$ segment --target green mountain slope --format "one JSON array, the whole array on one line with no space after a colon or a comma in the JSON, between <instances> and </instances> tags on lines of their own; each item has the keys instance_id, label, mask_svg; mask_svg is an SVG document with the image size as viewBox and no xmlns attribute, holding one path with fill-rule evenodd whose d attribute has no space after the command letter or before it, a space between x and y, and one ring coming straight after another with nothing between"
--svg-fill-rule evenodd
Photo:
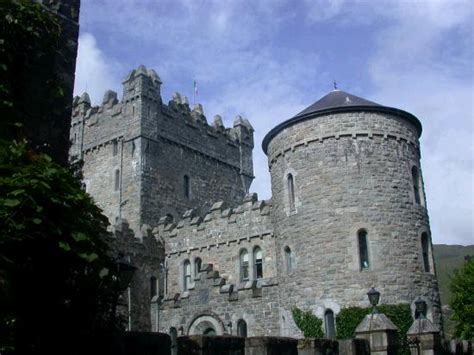
<instances>
[{"instance_id":1,"label":"green mountain slope","mask_svg":"<svg viewBox=\"0 0 474 355\"><path fill-rule=\"evenodd\" d=\"M450 303L451 293L449 288L450 282L450 278L454 270L460 268L464 262L464 257L468 255L474 255L474 245L465 246L459 245L450 245L440 244L438 245L433 245L433 249L437 275L439 284L440 295L442 304L446 305Z\"/></svg>"}]
</instances>

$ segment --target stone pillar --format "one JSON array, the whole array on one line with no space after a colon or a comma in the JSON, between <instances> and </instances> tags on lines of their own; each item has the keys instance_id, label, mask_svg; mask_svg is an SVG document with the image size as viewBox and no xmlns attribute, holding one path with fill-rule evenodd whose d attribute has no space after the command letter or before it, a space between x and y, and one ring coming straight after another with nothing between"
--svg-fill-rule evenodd
<instances>
[{"instance_id":1,"label":"stone pillar","mask_svg":"<svg viewBox=\"0 0 474 355\"><path fill-rule=\"evenodd\" d=\"M320 339L308 338L306 339L299 339L297 347L298 349L298 355L318 355L335 354L339 354L339 349L338 342L334 340L328 339Z\"/></svg>"},{"instance_id":2,"label":"stone pillar","mask_svg":"<svg viewBox=\"0 0 474 355\"><path fill-rule=\"evenodd\" d=\"M245 355L272 355L276 354L283 355L297 355L298 353L297 345L299 340L293 338L279 337L251 337L245 339Z\"/></svg>"},{"instance_id":3,"label":"stone pillar","mask_svg":"<svg viewBox=\"0 0 474 355\"><path fill-rule=\"evenodd\" d=\"M441 353L441 338L439 330L431 321L425 318L421 319L421 318L415 320L411 326L407 333L408 338L412 344L417 344L417 346L410 346L412 355L433 355Z\"/></svg>"},{"instance_id":4,"label":"stone pillar","mask_svg":"<svg viewBox=\"0 0 474 355\"><path fill-rule=\"evenodd\" d=\"M370 346L370 354L375 355L395 355L397 352L397 332L398 328L391 322L391 320L382 313L373 313L365 316L365 317L355 330L356 338L369 340Z\"/></svg>"}]
</instances>

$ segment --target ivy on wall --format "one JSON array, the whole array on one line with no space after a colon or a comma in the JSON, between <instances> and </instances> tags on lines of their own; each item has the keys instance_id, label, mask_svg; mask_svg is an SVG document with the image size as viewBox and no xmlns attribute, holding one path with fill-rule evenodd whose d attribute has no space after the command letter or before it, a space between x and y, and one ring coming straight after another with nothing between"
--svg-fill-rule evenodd
<instances>
[{"instance_id":1,"label":"ivy on wall","mask_svg":"<svg viewBox=\"0 0 474 355\"><path fill-rule=\"evenodd\" d=\"M295 306L292 310L293 320L294 318L295 323L302 332L305 338L323 338L324 336L322 326L323 322L309 310L304 311Z\"/></svg>"}]
</instances>

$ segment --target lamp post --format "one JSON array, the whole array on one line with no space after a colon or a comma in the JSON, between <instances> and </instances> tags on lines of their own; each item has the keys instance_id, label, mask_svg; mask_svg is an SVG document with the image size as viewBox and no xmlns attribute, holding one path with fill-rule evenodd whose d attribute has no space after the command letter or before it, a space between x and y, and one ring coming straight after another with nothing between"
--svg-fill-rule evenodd
<instances>
[{"instance_id":1,"label":"lamp post","mask_svg":"<svg viewBox=\"0 0 474 355\"><path fill-rule=\"evenodd\" d=\"M376 308L377 304L378 305L380 297L380 292L378 292L373 286L368 292L367 294L369 301L373 308L372 309L372 314L377 314L378 312L378 310Z\"/></svg>"},{"instance_id":2,"label":"lamp post","mask_svg":"<svg viewBox=\"0 0 474 355\"><path fill-rule=\"evenodd\" d=\"M115 275L113 277L115 282L114 291L114 299L112 307L112 318L113 324L115 324L118 302L119 296L125 289L129 288L128 297L128 327L130 331L131 325L130 298L131 294L129 286L135 272L136 268L130 264L130 259L122 255L119 258L116 263L117 270Z\"/></svg>"}]
</instances>

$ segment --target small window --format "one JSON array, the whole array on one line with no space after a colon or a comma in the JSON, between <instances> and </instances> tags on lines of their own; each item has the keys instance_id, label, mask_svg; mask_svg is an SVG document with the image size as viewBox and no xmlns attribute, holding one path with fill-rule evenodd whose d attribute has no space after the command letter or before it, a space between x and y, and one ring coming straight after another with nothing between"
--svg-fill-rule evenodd
<instances>
[{"instance_id":1,"label":"small window","mask_svg":"<svg viewBox=\"0 0 474 355\"><path fill-rule=\"evenodd\" d=\"M198 277L201 270L202 262L203 261L199 258L196 258L194 262L194 269L195 277Z\"/></svg>"},{"instance_id":2,"label":"small window","mask_svg":"<svg viewBox=\"0 0 474 355\"><path fill-rule=\"evenodd\" d=\"M114 187L115 191L118 191L120 187L120 170L116 169L118 170L115 170L115 178Z\"/></svg>"},{"instance_id":3,"label":"small window","mask_svg":"<svg viewBox=\"0 0 474 355\"><path fill-rule=\"evenodd\" d=\"M414 196L416 204L420 204L421 203L420 190L420 182L418 168L414 166L412 169L412 177L414 193Z\"/></svg>"},{"instance_id":4,"label":"small window","mask_svg":"<svg viewBox=\"0 0 474 355\"><path fill-rule=\"evenodd\" d=\"M115 140L113 142L112 148L113 152L113 156L116 156L118 153L118 142L119 141Z\"/></svg>"},{"instance_id":5,"label":"small window","mask_svg":"<svg viewBox=\"0 0 474 355\"><path fill-rule=\"evenodd\" d=\"M157 295L157 281L156 277L152 276L150 279L150 298L152 298Z\"/></svg>"},{"instance_id":6,"label":"small window","mask_svg":"<svg viewBox=\"0 0 474 355\"><path fill-rule=\"evenodd\" d=\"M191 265L189 261L190 260L186 260L183 265L184 277L184 291L186 291L190 289L191 283Z\"/></svg>"},{"instance_id":7,"label":"small window","mask_svg":"<svg viewBox=\"0 0 474 355\"><path fill-rule=\"evenodd\" d=\"M260 248L256 247L253 254L254 258L254 277L255 279L259 279L263 278L263 263L262 252Z\"/></svg>"},{"instance_id":8,"label":"small window","mask_svg":"<svg viewBox=\"0 0 474 355\"><path fill-rule=\"evenodd\" d=\"M368 248L367 241L367 232L364 230L360 230L358 233L359 258L360 260L360 268L361 270L368 269L370 265L369 262Z\"/></svg>"},{"instance_id":9,"label":"small window","mask_svg":"<svg viewBox=\"0 0 474 355\"><path fill-rule=\"evenodd\" d=\"M242 319L240 319L237 323L237 335L241 337L247 337L247 326L246 322Z\"/></svg>"},{"instance_id":10,"label":"small window","mask_svg":"<svg viewBox=\"0 0 474 355\"><path fill-rule=\"evenodd\" d=\"M133 104L132 109L132 115L134 118L135 114L135 107Z\"/></svg>"},{"instance_id":11,"label":"small window","mask_svg":"<svg viewBox=\"0 0 474 355\"><path fill-rule=\"evenodd\" d=\"M152 116L151 115L151 107L149 104L147 109L148 111L148 117Z\"/></svg>"},{"instance_id":12,"label":"small window","mask_svg":"<svg viewBox=\"0 0 474 355\"><path fill-rule=\"evenodd\" d=\"M293 174L288 174L287 179L287 186L289 203L289 207L290 211L294 211L295 209L295 203L294 184Z\"/></svg>"},{"instance_id":13,"label":"small window","mask_svg":"<svg viewBox=\"0 0 474 355\"><path fill-rule=\"evenodd\" d=\"M292 254L291 250L287 245L284 250L285 254L285 259L287 272L291 272L293 268L292 259Z\"/></svg>"},{"instance_id":14,"label":"small window","mask_svg":"<svg viewBox=\"0 0 474 355\"><path fill-rule=\"evenodd\" d=\"M188 175L185 175L184 178L184 197L189 200L190 198L190 179Z\"/></svg>"},{"instance_id":15,"label":"small window","mask_svg":"<svg viewBox=\"0 0 474 355\"><path fill-rule=\"evenodd\" d=\"M335 338L336 333L335 328L334 314L332 310L328 308L325 312L324 318L325 322L325 333L327 338Z\"/></svg>"},{"instance_id":16,"label":"small window","mask_svg":"<svg viewBox=\"0 0 474 355\"><path fill-rule=\"evenodd\" d=\"M247 250L246 251L245 249L241 251L240 256L240 277L241 281L245 281L249 280L249 256Z\"/></svg>"},{"instance_id":17,"label":"small window","mask_svg":"<svg viewBox=\"0 0 474 355\"><path fill-rule=\"evenodd\" d=\"M431 272L429 257L429 241L428 234L426 233L422 233L421 240L422 248L423 264L425 273L426 272Z\"/></svg>"}]
</instances>

